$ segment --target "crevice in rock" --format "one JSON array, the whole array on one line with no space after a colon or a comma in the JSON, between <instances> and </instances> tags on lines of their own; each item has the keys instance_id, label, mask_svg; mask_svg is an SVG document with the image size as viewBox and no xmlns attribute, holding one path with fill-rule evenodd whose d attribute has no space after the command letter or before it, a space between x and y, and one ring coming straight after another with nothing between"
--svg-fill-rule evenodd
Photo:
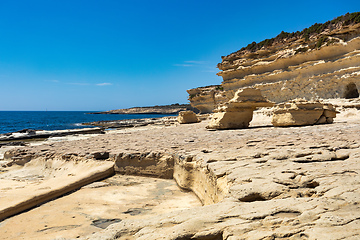
<instances>
[{"instance_id":1,"label":"crevice in rock","mask_svg":"<svg viewBox=\"0 0 360 240\"><path fill-rule=\"evenodd\" d=\"M191 190L200 200L204 205L208 205L213 204L219 202L224 199L225 195L227 195L229 190L229 182L227 179L227 175L223 173L219 174L215 172L207 165L202 165L200 161L196 161L196 156L191 156L191 158L185 155L174 155L174 162L173 177L177 183L179 187L184 189Z\"/></svg>"},{"instance_id":2,"label":"crevice in rock","mask_svg":"<svg viewBox=\"0 0 360 240\"><path fill-rule=\"evenodd\" d=\"M143 213L149 211L148 209L140 208L131 208L126 211L122 213L128 214L132 216L135 216Z\"/></svg>"},{"instance_id":3,"label":"crevice in rock","mask_svg":"<svg viewBox=\"0 0 360 240\"><path fill-rule=\"evenodd\" d=\"M350 174L350 175L355 174L359 174L355 171L350 170L346 170L344 171L338 172L334 172L333 175L337 175Z\"/></svg>"},{"instance_id":4,"label":"crevice in rock","mask_svg":"<svg viewBox=\"0 0 360 240\"><path fill-rule=\"evenodd\" d=\"M323 158L324 159L318 158L306 158L294 159L293 162L300 163L307 163L322 162L339 161L343 161L349 158L349 155L340 157L327 158L329 159Z\"/></svg>"},{"instance_id":5,"label":"crevice in rock","mask_svg":"<svg viewBox=\"0 0 360 240\"><path fill-rule=\"evenodd\" d=\"M55 231L60 231L66 229L73 228L77 228L81 226L82 225L65 225L67 226L63 226L57 227L58 226L52 227L50 227L39 230L36 232L43 232L51 230L52 231L57 230Z\"/></svg>"},{"instance_id":6,"label":"crevice in rock","mask_svg":"<svg viewBox=\"0 0 360 240\"><path fill-rule=\"evenodd\" d=\"M175 240L223 240L223 233L224 232L220 231L215 233L210 233L200 234L200 236L189 234L188 234L185 236L180 236L175 238Z\"/></svg>"},{"instance_id":7,"label":"crevice in rock","mask_svg":"<svg viewBox=\"0 0 360 240\"><path fill-rule=\"evenodd\" d=\"M355 221L359 221L360 219L360 217L352 219L351 219L347 221L340 224L335 224L332 226L344 226Z\"/></svg>"},{"instance_id":8,"label":"crevice in rock","mask_svg":"<svg viewBox=\"0 0 360 240\"><path fill-rule=\"evenodd\" d=\"M323 145L314 146L310 146L309 149L319 149L324 148L325 149L330 147L331 146L327 144L323 144Z\"/></svg>"},{"instance_id":9,"label":"crevice in rock","mask_svg":"<svg viewBox=\"0 0 360 240\"><path fill-rule=\"evenodd\" d=\"M309 188L315 188L320 185L317 181L312 181L304 183L304 186L302 187Z\"/></svg>"},{"instance_id":10,"label":"crevice in rock","mask_svg":"<svg viewBox=\"0 0 360 240\"><path fill-rule=\"evenodd\" d=\"M308 238L308 237L305 233L305 236L302 232L305 230L299 230L295 232L283 233L274 234L272 235L273 239L283 238L284 239L289 239L290 237L294 237L299 234L302 235L302 239L304 239L304 237Z\"/></svg>"},{"instance_id":11,"label":"crevice in rock","mask_svg":"<svg viewBox=\"0 0 360 240\"><path fill-rule=\"evenodd\" d=\"M104 160L109 159L110 155L109 152L95 152L97 153L93 153L93 157L97 160Z\"/></svg>"},{"instance_id":12,"label":"crevice in rock","mask_svg":"<svg viewBox=\"0 0 360 240\"><path fill-rule=\"evenodd\" d=\"M298 216L302 214L301 212L297 211L281 211L277 212L273 214L270 215L273 216L280 218L285 218L285 217L289 218L293 218Z\"/></svg>"},{"instance_id":13,"label":"crevice in rock","mask_svg":"<svg viewBox=\"0 0 360 240\"><path fill-rule=\"evenodd\" d=\"M349 154L346 154L342 155L338 155L330 160L334 161L339 160L339 161L348 159L349 158Z\"/></svg>"},{"instance_id":14,"label":"crevice in rock","mask_svg":"<svg viewBox=\"0 0 360 240\"><path fill-rule=\"evenodd\" d=\"M268 200L266 199L262 196L261 195L260 193L252 193L248 195L247 195L244 197L239 199L239 201L244 202L248 202L263 201Z\"/></svg>"},{"instance_id":15,"label":"crevice in rock","mask_svg":"<svg viewBox=\"0 0 360 240\"><path fill-rule=\"evenodd\" d=\"M96 227L104 229L108 227L108 226L112 224L121 222L123 220L116 218L112 219L101 219L93 220L91 225L96 226Z\"/></svg>"},{"instance_id":16,"label":"crevice in rock","mask_svg":"<svg viewBox=\"0 0 360 240\"><path fill-rule=\"evenodd\" d=\"M358 98L359 96L359 94L356 84L353 82L349 83L348 83L345 88L344 95L343 97L347 99Z\"/></svg>"},{"instance_id":17,"label":"crevice in rock","mask_svg":"<svg viewBox=\"0 0 360 240\"><path fill-rule=\"evenodd\" d=\"M225 239L223 237L223 232L221 231L215 234L210 234L197 237L190 238L193 240L221 240Z\"/></svg>"}]
</instances>

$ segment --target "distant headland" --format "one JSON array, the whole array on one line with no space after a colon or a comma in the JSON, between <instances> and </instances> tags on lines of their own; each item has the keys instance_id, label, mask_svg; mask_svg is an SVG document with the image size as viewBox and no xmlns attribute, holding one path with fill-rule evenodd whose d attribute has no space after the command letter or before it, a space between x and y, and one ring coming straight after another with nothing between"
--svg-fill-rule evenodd
<instances>
[{"instance_id":1,"label":"distant headland","mask_svg":"<svg viewBox=\"0 0 360 240\"><path fill-rule=\"evenodd\" d=\"M199 111L193 107L189 104L180 104L176 103L176 104L167 105L139 107L135 107L124 109L120 109L101 112L97 112L91 113L89 114L177 114L181 111L191 110L195 112Z\"/></svg>"}]
</instances>

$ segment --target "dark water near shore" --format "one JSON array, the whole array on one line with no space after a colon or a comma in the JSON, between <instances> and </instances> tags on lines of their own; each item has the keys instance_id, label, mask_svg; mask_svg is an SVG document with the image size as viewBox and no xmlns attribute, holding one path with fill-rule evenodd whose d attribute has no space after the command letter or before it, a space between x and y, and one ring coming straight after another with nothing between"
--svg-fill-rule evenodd
<instances>
[{"instance_id":1,"label":"dark water near shore","mask_svg":"<svg viewBox=\"0 0 360 240\"><path fill-rule=\"evenodd\" d=\"M15 132L23 129L46 130L59 130L68 129L85 128L91 126L84 126L80 125L81 123L98 121L119 120L129 119L152 118L157 118L165 116L170 116L172 115L149 114L109 114L86 114L91 112L79 111L0 111L0 134L2 133Z\"/></svg>"}]
</instances>

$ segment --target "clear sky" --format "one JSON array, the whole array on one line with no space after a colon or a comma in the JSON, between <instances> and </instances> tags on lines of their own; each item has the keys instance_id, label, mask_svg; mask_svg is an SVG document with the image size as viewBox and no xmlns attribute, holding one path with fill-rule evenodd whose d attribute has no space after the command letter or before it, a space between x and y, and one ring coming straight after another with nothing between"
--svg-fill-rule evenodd
<instances>
[{"instance_id":1,"label":"clear sky","mask_svg":"<svg viewBox=\"0 0 360 240\"><path fill-rule=\"evenodd\" d=\"M221 83L222 79L216 75L216 64L221 61L221 56L234 52L254 41L258 42L276 36L282 31L292 32L306 28L317 22L322 23L349 12L360 11L360 0L314 1L269 1L153 0L0 0L0 110L87 110L96 111L141 106L159 105L177 103L188 103L186 89Z\"/></svg>"}]
</instances>

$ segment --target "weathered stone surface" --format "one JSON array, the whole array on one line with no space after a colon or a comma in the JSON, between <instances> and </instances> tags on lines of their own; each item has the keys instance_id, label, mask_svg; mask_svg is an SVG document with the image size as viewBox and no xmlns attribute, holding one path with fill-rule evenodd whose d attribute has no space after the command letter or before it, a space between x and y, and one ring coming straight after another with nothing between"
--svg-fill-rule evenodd
<instances>
[{"instance_id":1,"label":"weathered stone surface","mask_svg":"<svg viewBox=\"0 0 360 240\"><path fill-rule=\"evenodd\" d=\"M133 176L116 174L106 179L87 185L72 193L45 203L35 208L7 219L1 222L1 239L36 239L42 240L75 238L93 233L104 229L112 224L127 220L143 218L151 218L163 213L182 210L201 206L201 203L193 193L179 189L174 180L168 179L151 178L142 176Z\"/></svg>"},{"instance_id":2,"label":"weathered stone surface","mask_svg":"<svg viewBox=\"0 0 360 240\"><path fill-rule=\"evenodd\" d=\"M13 189L11 185L8 189L1 189L2 192L0 200L0 221L6 218L32 208L40 204L61 196L80 187L93 182L113 175L114 171L113 167L114 163L110 161L99 162L93 161L82 162L78 163L74 161L67 161L56 159L50 162L43 159L34 159L31 161L27 159L27 163L22 170L8 172L0 176L1 187L6 183L12 183L8 180L17 180L21 183ZM28 171L28 176L22 173ZM24 165L25 163L20 164Z\"/></svg>"},{"instance_id":3,"label":"weathered stone surface","mask_svg":"<svg viewBox=\"0 0 360 240\"><path fill-rule=\"evenodd\" d=\"M199 110L202 114L206 113L210 113L215 109L217 104L221 101L222 97L219 98L219 92L223 92L220 90L222 89L220 85L216 85L218 86L213 86L203 87L187 90L191 104L191 106ZM225 96L226 101L228 101L226 97Z\"/></svg>"},{"instance_id":4,"label":"weathered stone surface","mask_svg":"<svg viewBox=\"0 0 360 240\"><path fill-rule=\"evenodd\" d=\"M82 174L81 170L76 173L74 167L78 166L82 169L87 166L92 170L92 164L99 164L103 161L88 159L81 157L101 152L109 152L109 158L124 169L128 165L133 167L129 174L148 174L150 170L162 170L165 156L173 157L173 177L182 188L195 192L204 205L149 216L140 214L153 206L158 199L151 198L150 202L141 201L142 207L131 207L120 211L128 215L134 214L133 219L125 219L118 217L122 221L112 221L112 212L117 211L113 204L109 204L112 210L106 211L104 206L100 209L94 207L90 198L87 205L78 205L79 209L90 208L94 212L105 213L111 224L105 229L92 226L90 236L79 230L82 223L89 215L78 214L74 208L64 213L61 217L69 216L74 238L91 239L220 239L228 240L241 239L356 239L360 236L359 218L360 204L360 148L358 132L360 131L359 111L355 109L347 110L337 115L334 124L298 127L279 128L267 125L255 118L250 125L251 129L238 129L226 131L209 131L204 128L210 122L206 120L197 124L188 124L109 131L105 134L71 142L67 141L41 145L20 147L8 154L10 161L12 156L39 156L44 153L57 153L44 162L49 164L53 158L60 158L62 165L40 169L38 173L48 173L49 169L57 169L54 173L61 172L64 178L73 178L72 174ZM0 167L0 196L7 196L9 191L19 191L31 181L35 187L39 180L33 174L23 178L19 173L37 162L33 159L23 166ZM71 238L62 234L61 225L53 225L50 217L52 212L50 208L47 213L43 213L46 223L36 223L43 230L36 233L46 239L50 231L58 231L56 236ZM115 196L122 197L111 180L112 191L103 191L97 195L96 204L103 198L106 204ZM131 202L139 201L140 195L161 189L169 193L169 189L154 187L132 192ZM25 224L18 224L13 236L28 229L33 223L30 221ZM16 222L11 217L0 223L0 232L9 227L10 222ZM136 184L133 180L125 179L123 184ZM181 201L171 202L180 208ZM29 210L28 220L34 214Z\"/></svg>"},{"instance_id":5,"label":"weathered stone surface","mask_svg":"<svg viewBox=\"0 0 360 240\"><path fill-rule=\"evenodd\" d=\"M226 129L247 128L253 116L253 111L258 107L269 107L274 105L261 96L261 93L259 89L251 88L245 88L237 91L232 99L223 105L218 107L214 112L213 116L207 128L210 129Z\"/></svg>"},{"instance_id":6,"label":"weathered stone surface","mask_svg":"<svg viewBox=\"0 0 360 240\"><path fill-rule=\"evenodd\" d=\"M234 93L239 89L247 87L255 87L261 90L263 96L272 101L278 103L285 102L297 98L305 98L306 100L317 99L342 98L358 98L360 89L360 56L359 52L360 46L360 24L356 24L342 29L341 25L312 37L306 42L301 39L288 39L254 52L245 50L236 52L222 58L222 62L218 64L219 71L218 75L223 78L223 82L213 92L203 91L206 87L187 90L192 94L189 102L195 107L205 104L208 112L225 102L231 99ZM332 43L324 44L318 48L314 47L322 36L329 39Z\"/></svg>"},{"instance_id":7,"label":"weathered stone surface","mask_svg":"<svg viewBox=\"0 0 360 240\"><path fill-rule=\"evenodd\" d=\"M199 120L195 113L192 111L182 111L181 113L180 111L177 119L180 124L196 123L200 121Z\"/></svg>"},{"instance_id":8,"label":"weathered stone surface","mask_svg":"<svg viewBox=\"0 0 360 240\"><path fill-rule=\"evenodd\" d=\"M251 108L242 108L235 111L217 112L213 114L212 118L208 126L206 127L209 129L230 129L247 128L253 117L253 109Z\"/></svg>"},{"instance_id":9,"label":"weathered stone surface","mask_svg":"<svg viewBox=\"0 0 360 240\"><path fill-rule=\"evenodd\" d=\"M273 113L272 124L275 126L298 126L318 124L332 123L334 117L336 117L336 111L334 107L330 104L324 104L318 101L308 101L301 99L296 99L288 102L279 104L274 107Z\"/></svg>"},{"instance_id":10,"label":"weathered stone surface","mask_svg":"<svg viewBox=\"0 0 360 240\"><path fill-rule=\"evenodd\" d=\"M174 160L172 156L161 153L150 152L148 153L138 153L118 154L115 159L115 164L114 168L116 172L123 174L130 175L139 175L157 177L168 179L172 179L173 175Z\"/></svg>"},{"instance_id":11,"label":"weathered stone surface","mask_svg":"<svg viewBox=\"0 0 360 240\"><path fill-rule=\"evenodd\" d=\"M259 89L255 88L245 88L243 89L239 89L234 95L234 96L226 105L231 108L236 108L247 107L254 108L254 109L258 107L271 107L275 104L269 101L261 95L261 91Z\"/></svg>"}]
</instances>

